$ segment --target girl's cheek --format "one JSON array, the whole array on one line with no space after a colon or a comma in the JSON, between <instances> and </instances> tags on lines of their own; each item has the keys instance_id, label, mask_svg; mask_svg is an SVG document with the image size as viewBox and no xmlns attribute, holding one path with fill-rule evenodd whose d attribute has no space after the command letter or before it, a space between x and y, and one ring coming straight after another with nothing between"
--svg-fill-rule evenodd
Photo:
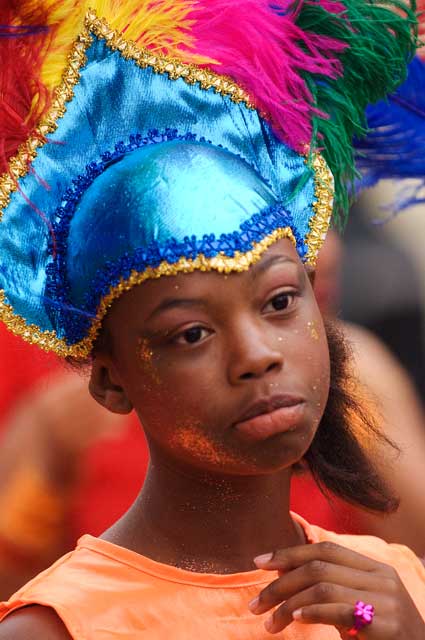
<instances>
[{"instance_id":1,"label":"girl's cheek","mask_svg":"<svg viewBox=\"0 0 425 640\"><path fill-rule=\"evenodd\" d=\"M307 328L308 336L311 340L318 341L320 340L320 333L319 335L320 328L320 326L318 331L317 322L313 320L314 321L311 321L307 322Z\"/></svg>"},{"instance_id":2,"label":"girl's cheek","mask_svg":"<svg viewBox=\"0 0 425 640\"><path fill-rule=\"evenodd\" d=\"M137 345L136 358L138 369L145 389L153 391L162 387L164 382L164 377L162 369L160 356L156 353L149 340L145 338L140 338ZM167 366L166 370L170 368Z\"/></svg>"},{"instance_id":3,"label":"girl's cheek","mask_svg":"<svg viewBox=\"0 0 425 640\"><path fill-rule=\"evenodd\" d=\"M213 467L221 467L225 465L237 464L239 461L232 452L228 451L221 443L216 442L204 431L200 425L195 422L191 424L188 422L182 425L177 425L174 431L170 436L169 444L174 451L178 450L185 454L188 458L198 460L199 463L206 464Z\"/></svg>"},{"instance_id":4,"label":"girl's cheek","mask_svg":"<svg viewBox=\"0 0 425 640\"><path fill-rule=\"evenodd\" d=\"M303 334L307 346L306 353L306 359L310 373L306 372L310 377L310 384L315 408L320 415L325 407L329 393L330 375L329 347L323 322L321 317L307 321Z\"/></svg>"}]
</instances>

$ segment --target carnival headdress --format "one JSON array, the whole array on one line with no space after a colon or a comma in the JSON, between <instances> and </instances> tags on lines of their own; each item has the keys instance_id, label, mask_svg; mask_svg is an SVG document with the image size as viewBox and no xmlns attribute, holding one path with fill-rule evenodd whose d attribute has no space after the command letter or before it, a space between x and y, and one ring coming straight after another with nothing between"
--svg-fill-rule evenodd
<instances>
[{"instance_id":1,"label":"carnival headdress","mask_svg":"<svg viewBox=\"0 0 425 640\"><path fill-rule=\"evenodd\" d=\"M403 80L416 43L416 20L412 5L396 0L380 4L370 0L282 0L272 4L267 0L102 0L92 1L92 9L75 0L10 1L1 20L1 68L4 99L1 154L5 171L0 180L0 318L16 335L63 356L85 357L90 353L107 309L120 294L146 279L196 270L245 271L277 238L290 237L303 261L313 264L330 222L333 204L337 216L344 216L355 175L352 139L365 133L367 105L394 90Z\"/></svg>"}]
</instances>

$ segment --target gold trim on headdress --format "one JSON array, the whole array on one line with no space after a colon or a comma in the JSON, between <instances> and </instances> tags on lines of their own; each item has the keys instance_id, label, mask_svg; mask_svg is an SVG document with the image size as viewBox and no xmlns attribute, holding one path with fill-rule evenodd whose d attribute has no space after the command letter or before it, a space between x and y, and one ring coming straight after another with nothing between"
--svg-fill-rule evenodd
<instances>
[{"instance_id":1,"label":"gold trim on headdress","mask_svg":"<svg viewBox=\"0 0 425 640\"><path fill-rule=\"evenodd\" d=\"M316 266L317 257L325 239L330 224L333 208L334 184L333 176L327 164L322 155L317 153L313 155L312 166L314 171L315 193L316 201L312 204L314 212L309 221L309 231L305 239L308 250L305 260L305 263L311 266Z\"/></svg>"},{"instance_id":2,"label":"gold trim on headdress","mask_svg":"<svg viewBox=\"0 0 425 640\"><path fill-rule=\"evenodd\" d=\"M85 339L73 345L69 345L53 331L43 331L35 325L27 325L24 319L15 313L11 305L7 304L4 291L0 289L0 319L12 333L22 337L25 341L36 345L46 351L52 351L61 357L73 357L77 359L84 359L89 356L97 336L100 330L103 319L114 301L127 291L149 279L157 279L163 276L175 276L179 274L191 273L195 271L208 272L214 271L227 274L244 272L260 260L264 252L273 244L279 240L286 238L291 240L296 247L296 241L291 229L287 227L277 229L258 242L254 244L252 249L245 253L236 251L232 258L221 253L211 259L200 253L195 259L180 258L177 262L171 264L164 261L156 268L148 268L142 272L133 271L128 279L121 279L117 285L111 287L109 292L101 300L95 317Z\"/></svg>"}]
</instances>

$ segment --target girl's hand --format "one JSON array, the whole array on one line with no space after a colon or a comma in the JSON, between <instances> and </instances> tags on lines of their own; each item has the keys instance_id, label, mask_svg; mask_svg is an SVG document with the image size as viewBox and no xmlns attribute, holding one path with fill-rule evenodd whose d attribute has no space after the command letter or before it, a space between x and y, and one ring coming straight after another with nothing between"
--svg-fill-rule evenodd
<instances>
[{"instance_id":1,"label":"girl's hand","mask_svg":"<svg viewBox=\"0 0 425 640\"><path fill-rule=\"evenodd\" d=\"M356 602L361 601L374 605L375 613L372 623L361 630L356 637L362 640L423 640L425 636L425 623L399 577L395 569L331 542L293 547L255 558L255 564L263 570L279 571L280 577L267 586L248 606L254 614L261 614L277 607L265 623L266 630L273 634L280 632L294 620L311 624L318 623L335 626L341 633L342 638L349 640L348 631L355 624L353 615Z\"/></svg>"}]
</instances>

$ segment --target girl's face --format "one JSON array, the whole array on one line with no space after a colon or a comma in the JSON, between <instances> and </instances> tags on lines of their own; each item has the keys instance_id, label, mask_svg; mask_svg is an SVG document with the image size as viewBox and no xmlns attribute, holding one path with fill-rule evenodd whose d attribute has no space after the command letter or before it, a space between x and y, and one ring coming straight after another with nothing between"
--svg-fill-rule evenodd
<instances>
[{"instance_id":1,"label":"girl's face","mask_svg":"<svg viewBox=\"0 0 425 640\"><path fill-rule=\"evenodd\" d=\"M115 303L105 321L105 328L111 339L111 353L96 355L93 369L92 388L100 385L108 408L116 410L114 398L124 397L134 407L155 450L185 466L227 474L250 475L273 472L290 466L301 459L313 439L327 400L329 385L329 356L325 331L308 276L291 242L284 239L274 244L250 270L241 274L193 273L147 281L124 295ZM103 393L109 385L113 393Z\"/></svg>"}]
</instances>

